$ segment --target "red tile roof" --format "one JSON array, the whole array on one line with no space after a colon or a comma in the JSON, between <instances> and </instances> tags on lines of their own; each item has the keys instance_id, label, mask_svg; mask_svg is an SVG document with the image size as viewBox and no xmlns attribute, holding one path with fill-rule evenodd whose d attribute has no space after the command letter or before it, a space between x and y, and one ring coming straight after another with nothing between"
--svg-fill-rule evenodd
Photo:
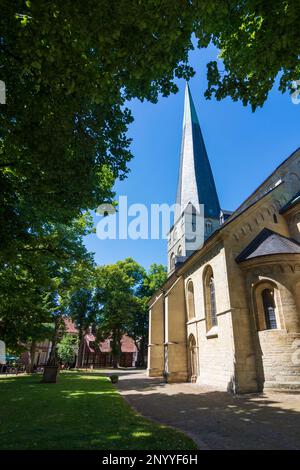
<instances>
[{"instance_id":1,"label":"red tile roof","mask_svg":"<svg viewBox=\"0 0 300 470\"><path fill-rule=\"evenodd\" d=\"M65 328L66 332L72 334L78 334L78 330L75 325L73 321L72 320L68 318L64 318Z\"/></svg>"}]
</instances>

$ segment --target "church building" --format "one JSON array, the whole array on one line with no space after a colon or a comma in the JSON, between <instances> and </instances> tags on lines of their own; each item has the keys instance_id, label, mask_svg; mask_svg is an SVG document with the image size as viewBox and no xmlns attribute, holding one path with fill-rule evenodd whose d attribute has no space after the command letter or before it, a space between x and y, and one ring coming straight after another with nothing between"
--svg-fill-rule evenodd
<instances>
[{"instance_id":1,"label":"church building","mask_svg":"<svg viewBox=\"0 0 300 470\"><path fill-rule=\"evenodd\" d=\"M258 392L267 387L300 389L300 148L282 162L262 184L233 212L222 210L220 204L203 137L188 84L186 88L180 165L174 223L169 233L168 246L168 279L150 300L148 363L148 375L152 377L164 376L168 382L195 382L238 393ZM201 218L202 223L197 224L198 206L204 207ZM191 233L195 232L196 245L190 243ZM202 232L204 242L197 236Z\"/></svg>"}]
</instances>

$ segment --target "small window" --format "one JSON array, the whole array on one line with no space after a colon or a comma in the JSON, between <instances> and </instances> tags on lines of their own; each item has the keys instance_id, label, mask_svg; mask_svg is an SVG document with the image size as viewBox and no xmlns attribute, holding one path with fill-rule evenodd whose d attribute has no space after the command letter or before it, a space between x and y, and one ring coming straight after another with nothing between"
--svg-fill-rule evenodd
<instances>
[{"instance_id":1,"label":"small window","mask_svg":"<svg viewBox=\"0 0 300 470\"><path fill-rule=\"evenodd\" d=\"M206 220L205 225L205 231L207 235L211 234L212 232L212 222L210 220Z\"/></svg>"},{"instance_id":2,"label":"small window","mask_svg":"<svg viewBox=\"0 0 300 470\"><path fill-rule=\"evenodd\" d=\"M193 319L195 317L195 313L194 294L194 289L193 282L191 281L189 281L187 287L187 293L188 319L189 320Z\"/></svg>"},{"instance_id":3,"label":"small window","mask_svg":"<svg viewBox=\"0 0 300 470\"><path fill-rule=\"evenodd\" d=\"M195 212L193 210L192 217L192 232L195 232L196 231L197 223L197 216Z\"/></svg>"},{"instance_id":4,"label":"small window","mask_svg":"<svg viewBox=\"0 0 300 470\"><path fill-rule=\"evenodd\" d=\"M266 329L277 329L276 313L276 309L274 295L274 290L272 289L264 289L262 292L262 297L264 312L265 317Z\"/></svg>"},{"instance_id":5,"label":"small window","mask_svg":"<svg viewBox=\"0 0 300 470\"><path fill-rule=\"evenodd\" d=\"M173 252L170 257L170 268L171 270L174 269L175 265L175 256Z\"/></svg>"},{"instance_id":6,"label":"small window","mask_svg":"<svg viewBox=\"0 0 300 470\"><path fill-rule=\"evenodd\" d=\"M177 253L178 256L182 256L182 249L181 244L178 248Z\"/></svg>"},{"instance_id":7,"label":"small window","mask_svg":"<svg viewBox=\"0 0 300 470\"><path fill-rule=\"evenodd\" d=\"M274 212L273 217L274 223L278 224L276 223L278 223L278 219L276 214Z\"/></svg>"},{"instance_id":8,"label":"small window","mask_svg":"<svg viewBox=\"0 0 300 470\"><path fill-rule=\"evenodd\" d=\"M204 297L205 303L206 323L206 327L208 332L214 327L218 325L217 315L216 294L214 275L211 266L208 266L205 271L204 276Z\"/></svg>"}]
</instances>

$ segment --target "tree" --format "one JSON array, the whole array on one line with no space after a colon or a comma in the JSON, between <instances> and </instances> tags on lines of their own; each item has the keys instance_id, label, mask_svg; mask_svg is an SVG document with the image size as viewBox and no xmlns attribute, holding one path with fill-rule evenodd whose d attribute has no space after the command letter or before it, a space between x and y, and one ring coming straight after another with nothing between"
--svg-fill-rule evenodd
<instances>
[{"instance_id":1,"label":"tree","mask_svg":"<svg viewBox=\"0 0 300 470\"><path fill-rule=\"evenodd\" d=\"M126 135L132 117L125 105L127 100L134 98L156 102L160 92L164 97L178 90L174 78L190 79L194 73L188 62L189 51L193 49L192 34L198 39L198 47L205 48L212 42L220 51L220 67L216 61L209 62L207 71L208 83L206 97L241 99L244 105L250 103L253 109L262 105L279 74L281 92L291 89L293 81L300 78L299 2L290 0L276 0L269 2L262 0L225 0L131 1L89 0L88 9L83 2L53 0L42 6L40 2L4 0L1 4L0 35L1 79L5 82L7 93L6 105L1 105L0 124L0 197L0 231L1 255L7 261L18 253L19 242L26 241L31 230L40 229L44 223L68 223L84 210L93 209L103 202L109 202L113 197L112 187L116 178L124 178L128 172L127 163L131 159L130 142Z\"/></svg>"},{"instance_id":2,"label":"tree","mask_svg":"<svg viewBox=\"0 0 300 470\"><path fill-rule=\"evenodd\" d=\"M83 243L83 236L91 231L91 223L90 218L86 215L74 221L68 226L61 224L45 224L41 230L29 234L27 243L19 244L19 253L16 259L12 259L10 263L2 263L0 274L0 335L9 347L17 349L30 342L36 331L43 327L43 323L52 323L54 327L51 338L52 342L52 348L50 356L50 362L55 362L57 343L62 333L62 317L66 310L71 293L87 283L93 268L93 256L88 253Z\"/></svg>"},{"instance_id":3,"label":"tree","mask_svg":"<svg viewBox=\"0 0 300 470\"><path fill-rule=\"evenodd\" d=\"M239 99L246 105L250 103L253 110L264 104L277 76L280 75L279 88L282 92L291 90L293 81L300 78L300 37L299 32L300 10L299 2L290 0L276 0L269 2L263 0L231 1L199 1L193 2L195 13L194 31L197 38L199 47L207 47L211 41L220 51L219 57L222 61L219 68L217 61L211 61L207 68L208 88L205 95L208 99L213 95L219 100L229 96L235 101Z\"/></svg>"},{"instance_id":4,"label":"tree","mask_svg":"<svg viewBox=\"0 0 300 470\"><path fill-rule=\"evenodd\" d=\"M149 301L151 297L161 286L165 281L167 277L167 271L164 265L154 263L149 267L149 272L144 274L143 281L139 286L137 292L138 300L136 304L136 308L132 310L132 314L127 325L127 334L134 339L138 352L137 366L141 367L145 367L145 357L147 349L149 324Z\"/></svg>"},{"instance_id":5,"label":"tree","mask_svg":"<svg viewBox=\"0 0 300 470\"><path fill-rule=\"evenodd\" d=\"M2 162L0 168L1 206L0 221L2 245L9 254L15 253L16 238L26 238L29 229L40 226L45 222L68 223L83 210L94 209L103 202L110 201L113 196L111 189L116 178L124 178L127 173L127 163L131 157L126 130L132 118L124 102L134 97L156 101L159 91L166 95L177 89L172 81L173 75L188 78L192 73L187 60L191 18L180 14L182 6L188 5L189 1L173 2L118 2L90 0L88 6L81 2L55 0L42 6L39 2L7 0L1 3L0 36L1 80L5 81L7 93L6 105L1 107L0 124L0 150Z\"/></svg>"},{"instance_id":6,"label":"tree","mask_svg":"<svg viewBox=\"0 0 300 470\"><path fill-rule=\"evenodd\" d=\"M65 334L58 345L58 356L61 361L65 364L70 364L73 362L75 355L75 350L77 349L78 345L78 336L76 335L69 334Z\"/></svg>"},{"instance_id":7,"label":"tree","mask_svg":"<svg viewBox=\"0 0 300 470\"><path fill-rule=\"evenodd\" d=\"M121 338L127 331L127 327L133 312L137 309L138 299L135 293L143 279L144 271L142 267L131 258L129 258L111 265L101 266L96 267L96 284L95 299L98 305L97 328L98 326L98 339L103 340L109 338L111 339L112 358L113 367L117 368L119 363L121 351Z\"/></svg>"},{"instance_id":8,"label":"tree","mask_svg":"<svg viewBox=\"0 0 300 470\"><path fill-rule=\"evenodd\" d=\"M67 309L68 314L74 322L78 330L78 339L79 349L76 362L76 367L82 366L84 345L84 336L89 327L94 323L96 319L96 315L97 311L92 288L82 288L73 292L70 299Z\"/></svg>"}]
</instances>

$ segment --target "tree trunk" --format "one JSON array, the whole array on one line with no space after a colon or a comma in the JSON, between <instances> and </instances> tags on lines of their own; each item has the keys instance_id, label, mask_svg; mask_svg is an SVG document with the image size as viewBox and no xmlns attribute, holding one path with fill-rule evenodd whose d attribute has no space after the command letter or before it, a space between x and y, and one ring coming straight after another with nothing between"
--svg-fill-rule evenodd
<instances>
[{"instance_id":1,"label":"tree trunk","mask_svg":"<svg viewBox=\"0 0 300 470\"><path fill-rule=\"evenodd\" d=\"M112 347L111 345L112 353L112 366L115 370L116 369L119 367L121 352L121 343L120 345L121 338L119 333L118 330L114 330L112 333Z\"/></svg>"},{"instance_id":2,"label":"tree trunk","mask_svg":"<svg viewBox=\"0 0 300 470\"><path fill-rule=\"evenodd\" d=\"M79 328L78 343L79 343L78 352L76 359L76 361L75 368L79 368L82 366L83 356L83 343L84 335L82 329L83 328Z\"/></svg>"},{"instance_id":3,"label":"tree trunk","mask_svg":"<svg viewBox=\"0 0 300 470\"><path fill-rule=\"evenodd\" d=\"M44 368L42 383L55 383L58 370L57 351L57 346L59 339L60 332L61 318L57 316L54 321L54 325L55 325L50 354L48 359L47 364Z\"/></svg>"},{"instance_id":4,"label":"tree trunk","mask_svg":"<svg viewBox=\"0 0 300 470\"><path fill-rule=\"evenodd\" d=\"M136 366L141 368L145 368L146 364L145 363L145 349L147 342L146 344L145 338L140 338L139 341L135 341L135 344L137 348L137 359Z\"/></svg>"},{"instance_id":5,"label":"tree trunk","mask_svg":"<svg viewBox=\"0 0 300 470\"><path fill-rule=\"evenodd\" d=\"M140 348L140 366L141 368L145 368L146 367L145 358L147 347L147 340L144 338L141 339Z\"/></svg>"},{"instance_id":6,"label":"tree trunk","mask_svg":"<svg viewBox=\"0 0 300 470\"><path fill-rule=\"evenodd\" d=\"M33 340L31 343L31 344L28 356L29 356L29 362L27 368L27 373L33 373L34 367L34 362L36 350L36 341Z\"/></svg>"}]
</instances>

